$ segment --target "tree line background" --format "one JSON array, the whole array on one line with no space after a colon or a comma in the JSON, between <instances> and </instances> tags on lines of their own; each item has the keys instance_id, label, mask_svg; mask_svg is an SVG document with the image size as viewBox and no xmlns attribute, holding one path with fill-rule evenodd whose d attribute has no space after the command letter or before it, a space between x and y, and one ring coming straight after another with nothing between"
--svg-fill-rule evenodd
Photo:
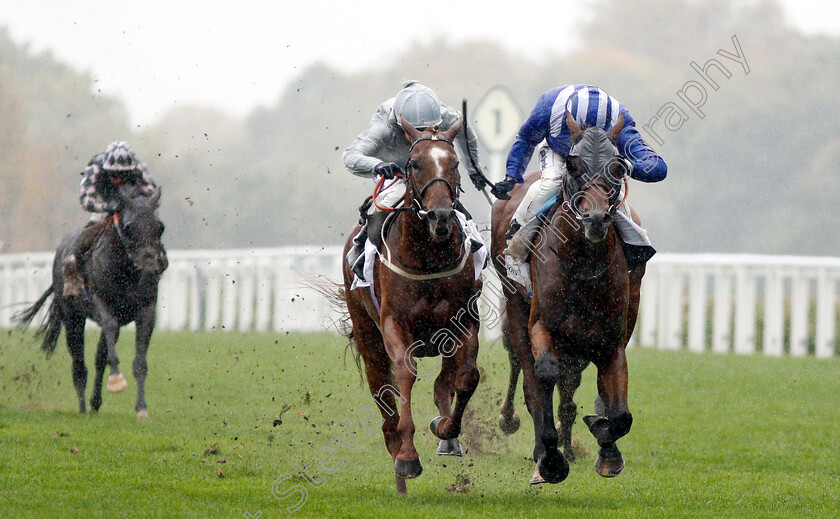
<instances>
[{"instance_id":1,"label":"tree line background","mask_svg":"<svg viewBox=\"0 0 840 519\"><path fill-rule=\"evenodd\" d=\"M597 84L628 107L641 128L669 102L681 107L688 117L676 131L657 125L663 146L641 133L669 164L669 177L659 184L630 183L630 201L640 214L657 249L663 252L742 252L840 256L840 221L834 217L838 191L834 175L840 156L840 103L835 86L840 83L840 38L804 35L790 28L775 0L641 1L602 0L590 2L591 18L579 28L580 45L576 51L536 56L514 55L491 41L417 43L410 51L376 67L347 74L315 62L279 93L274 105L259 107L241 119L198 106L184 106L171 110L149 127L133 128L121 100L100 94L90 73L76 70L47 53L35 54L0 29L0 252L53 250L63 235L87 221L78 203L79 176L90 158L113 140L128 140L164 191L161 215L167 226L165 241L169 249L269 247L296 244L333 245L343 243L372 184L345 171L340 154L366 126L377 105L397 92L403 79L417 79L434 88L443 102L459 108L463 97L475 108L484 93L495 84L508 87L526 117L540 93L571 82ZM689 63L705 64L712 57L727 67L729 79L712 70L720 89L708 88L702 119L683 104L677 94L689 80L702 82ZM488 222L489 207L464 177L465 200L479 222ZM716 53L720 50L734 53L732 37L736 35L751 72Z\"/></svg>"}]
</instances>

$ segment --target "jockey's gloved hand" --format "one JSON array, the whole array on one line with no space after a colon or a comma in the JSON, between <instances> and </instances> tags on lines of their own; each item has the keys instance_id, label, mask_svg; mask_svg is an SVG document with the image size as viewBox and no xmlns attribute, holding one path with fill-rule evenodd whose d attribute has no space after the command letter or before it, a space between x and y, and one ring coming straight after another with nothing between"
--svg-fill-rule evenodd
<instances>
[{"instance_id":1,"label":"jockey's gloved hand","mask_svg":"<svg viewBox=\"0 0 840 519\"><path fill-rule=\"evenodd\" d=\"M504 200L508 200L512 197L508 194L516 184L516 180L511 177L506 176L504 180L497 182L491 190L491 194L492 194L498 199Z\"/></svg>"},{"instance_id":2,"label":"jockey's gloved hand","mask_svg":"<svg viewBox=\"0 0 840 519\"><path fill-rule=\"evenodd\" d=\"M111 214L119 212L121 208L121 204L120 203L115 201L111 201L106 204L105 209L106 212Z\"/></svg>"},{"instance_id":3,"label":"jockey's gloved hand","mask_svg":"<svg viewBox=\"0 0 840 519\"><path fill-rule=\"evenodd\" d=\"M382 162L374 167L374 171L375 175L381 175L385 178L389 180L395 178L396 173L402 174L402 170L396 163L390 162Z\"/></svg>"},{"instance_id":4,"label":"jockey's gloved hand","mask_svg":"<svg viewBox=\"0 0 840 519\"><path fill-rule=\"evenodd\" d=\"M470 178L476 189L480 191L485 187L485 181L484 177L478 174L470 174Z\"/></svg>"}]
</instances>

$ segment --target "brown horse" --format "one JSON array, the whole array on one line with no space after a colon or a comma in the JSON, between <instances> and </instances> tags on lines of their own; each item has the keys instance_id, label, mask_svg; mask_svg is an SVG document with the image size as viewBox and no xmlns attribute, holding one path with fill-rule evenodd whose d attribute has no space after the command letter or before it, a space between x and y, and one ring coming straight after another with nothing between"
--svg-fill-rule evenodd
<instances>
[{"instance_id":1,"label":"brown horse","mask_svg":"<svg viewBox=\"0 0 840 519\"><path fill-rule=\"evenodd\" d=\"M520 365L524 375L523 387L527 407L533 418L535 429L534 459L536 466L530 483L558 483L568 475L568 459L573 461L571 434L576 415L575 392L581 381L581 372L592 362L598 369L595 415L585 415L584 420L600 446L595 468L601 476L610 477L618 475L625 465L615 442L629 432L632 421L627 399L628 375L625 348L636 322L644 264L629 272L621 241L612 222L618 201L620 181L625 172L620 161L603 161L603 157L616 155L615 142L625 122L621 116L608 134L598 127L582 130L572 117L566 118L574 143L582 143L580 155L569 157L563 193L538 234L529 252L533 297L530 303L520 286L505 281L503 341L510 354L511 366L510 388L501 409L500 424L505 432L511 433L517 429L519 420L513 409L513 395ZM503 280L506 273L503 254L504 236L512 215L528 188L538 176L531 173L526 184L515 189L509 201L497 201L492 209L493 265ZM552 397L555 384L560 394L559 423L554 425ZM560 443L566 456L557 449Z\"/></svg>"},{"instance_id":2,"label":"brown horse","mask_svg":"<svg viewBox=\"0 0 840 519\"><path fill-rule=\"evenodd\" d=\"M414 443L415 426L411 415L411 391L418 374L415 357L442 355L440 372L434 383L434 400L440 415L431 422L431 430L439 439L438 454L461 455L461 449L457 439L466 406L479 381L477 366L479 319L475 304L481 285L476 281L469 239L459 223L454 210L460 188L457 157L452 141L463 125L460 121L444 133L435 128L421 132L402 120L406 141L412 143L405 170L407 187L403 206L398 208L384 224L379 258L374 267L375 291L350 289L354 274L345 260L343 266L346 305L352 322L352 338L364 364L370 391L381 412L385 444L394 462L397 493L408 493L405 480L419 476L423 470ZM358 226L345 246L345 258Z\"/></svg>"}]
</instances>

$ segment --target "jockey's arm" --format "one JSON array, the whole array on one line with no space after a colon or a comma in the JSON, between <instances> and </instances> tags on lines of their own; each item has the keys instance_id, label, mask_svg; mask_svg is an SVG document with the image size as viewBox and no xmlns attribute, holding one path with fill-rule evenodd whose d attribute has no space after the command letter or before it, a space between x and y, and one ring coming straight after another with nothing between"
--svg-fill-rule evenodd
<instances>
[{"instance_id":1,"label":"jockey's arm","mask_svg":"<svg viewBox=\"0 0 840 519\"><path fill-rule=\"evenodd\" d=\"M158 187L148 172L144 163L140 162L137 169L139 174L137 179L138 185L142 193L146 196L151 196L158 191Z\"/></svg>"},{"instance_id":2,"label":"jockey's arm","mask_svg":"<svg viewBox=\"0 0 840 519\"><path fill-rule=\"evenodd\" d=\"M91 171L90 168L85 171L80 187L80 202L84 210L90 212L106 212L107 201L102 197L97 188L98 176L97 171Z\"/></svg>"},{"instance_id":3,"label":"jockey's arm","mask_svg":"<svg viewBox=\"0 0 840 519\"><path fill-rule=\"evenodd\" d=\"M508 156L506 166L506 176L514 179L519 183L523 183L523 174L530 161L536 146L549 135L550 120L553 98L549 100L548 93L540 97L529 116L520 128Z\"/></svg>"},{"instance_id":4,"label":"jockey's arm","mask_svg":"<svg viewBox=\"0 0 840 519\"><path fill-rule=\"evenodd\" d=\"M342 158L346 168L355 175L371 179L374 175L374 168L383 161L376 156L387 142L394 139L394 135L388 123L388 114L382 105L370 120L369 128L362 132L342 154Z\"/></svg>"},{"instance_id":5,"label":"jockey's arm","mask_svg":"<svg viewBox=\"0 0 840 519\"><path fill-rule=\"evenodd\" d=\"M662 158L645 143L634 124L629 124L624 127L618 138L618 148L621 155L629 160L632 164L631 178L645 182L657 182L663 180L667 174L667 165Z\"/></svg>"}]
</instances>

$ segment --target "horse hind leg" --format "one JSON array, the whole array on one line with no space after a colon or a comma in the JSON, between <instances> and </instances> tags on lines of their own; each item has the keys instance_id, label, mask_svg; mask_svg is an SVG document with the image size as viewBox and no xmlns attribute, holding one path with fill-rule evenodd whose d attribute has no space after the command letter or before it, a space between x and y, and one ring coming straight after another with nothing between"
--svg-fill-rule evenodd
<instances>
[{"instance_id":1,"label":"horse hind leg","mask_svg":"<svg viewBox=\"0 0 840 519\"><path fill-rule=\"evenodd\" d=\"M68 348L72 362L71 369L74 386L76 390L79 403L79 413L86 413L85 394L88 372L84 362L84 319L73 319L75 320L65 322L66 339Z\"/></svg>"},{"instance_id":2,"label":"horse hind leg","mask_svg":"<svg viewBox=\"0 0 840 519\"><path fill-rule=\"evenodd\" d=\"M373 399L382 417L381 427L386 447L395 464L401 448L402 442L398 429L400 415L397 410L396 399L399 395L391 369L391 361L385 351L382 336L377 328L367 315L362 308L358 308L348 301L348 305L353 323L353 341L364 363L365 375ZM407 490L406 478L400 476L395 473L396 492L400 495L407 495Z\"/></svg>"},{"instance_id":3,"label":"horse hind leg","mask_svg":"<svg viewBox=\"0 0 840 519\"><path fill-rule=\"evenodd\" d=\"M520 363L513 349L510 334L504 330L502 338L504 347L507 350L510 368L508 385L505 397L500 408L499 423L500 429L506 434L512 434L518 430L520 426L520 418L516 412L514 404L515 398L515 394L521 367Z\"/></svg>"},{"instance_id":4,"label":"horse hind leg","mask_svg":"<svg viewBox=\"0 0 840 519\"><path fill-rule=\"evenodd\" d=\"M101 333L97 347L95 359L95 375L93 391L90 402L92 411L98 411L102 403L102 386L105 367L107 363L107 342L104 333Z\"/></svg>"}]
</instances>

